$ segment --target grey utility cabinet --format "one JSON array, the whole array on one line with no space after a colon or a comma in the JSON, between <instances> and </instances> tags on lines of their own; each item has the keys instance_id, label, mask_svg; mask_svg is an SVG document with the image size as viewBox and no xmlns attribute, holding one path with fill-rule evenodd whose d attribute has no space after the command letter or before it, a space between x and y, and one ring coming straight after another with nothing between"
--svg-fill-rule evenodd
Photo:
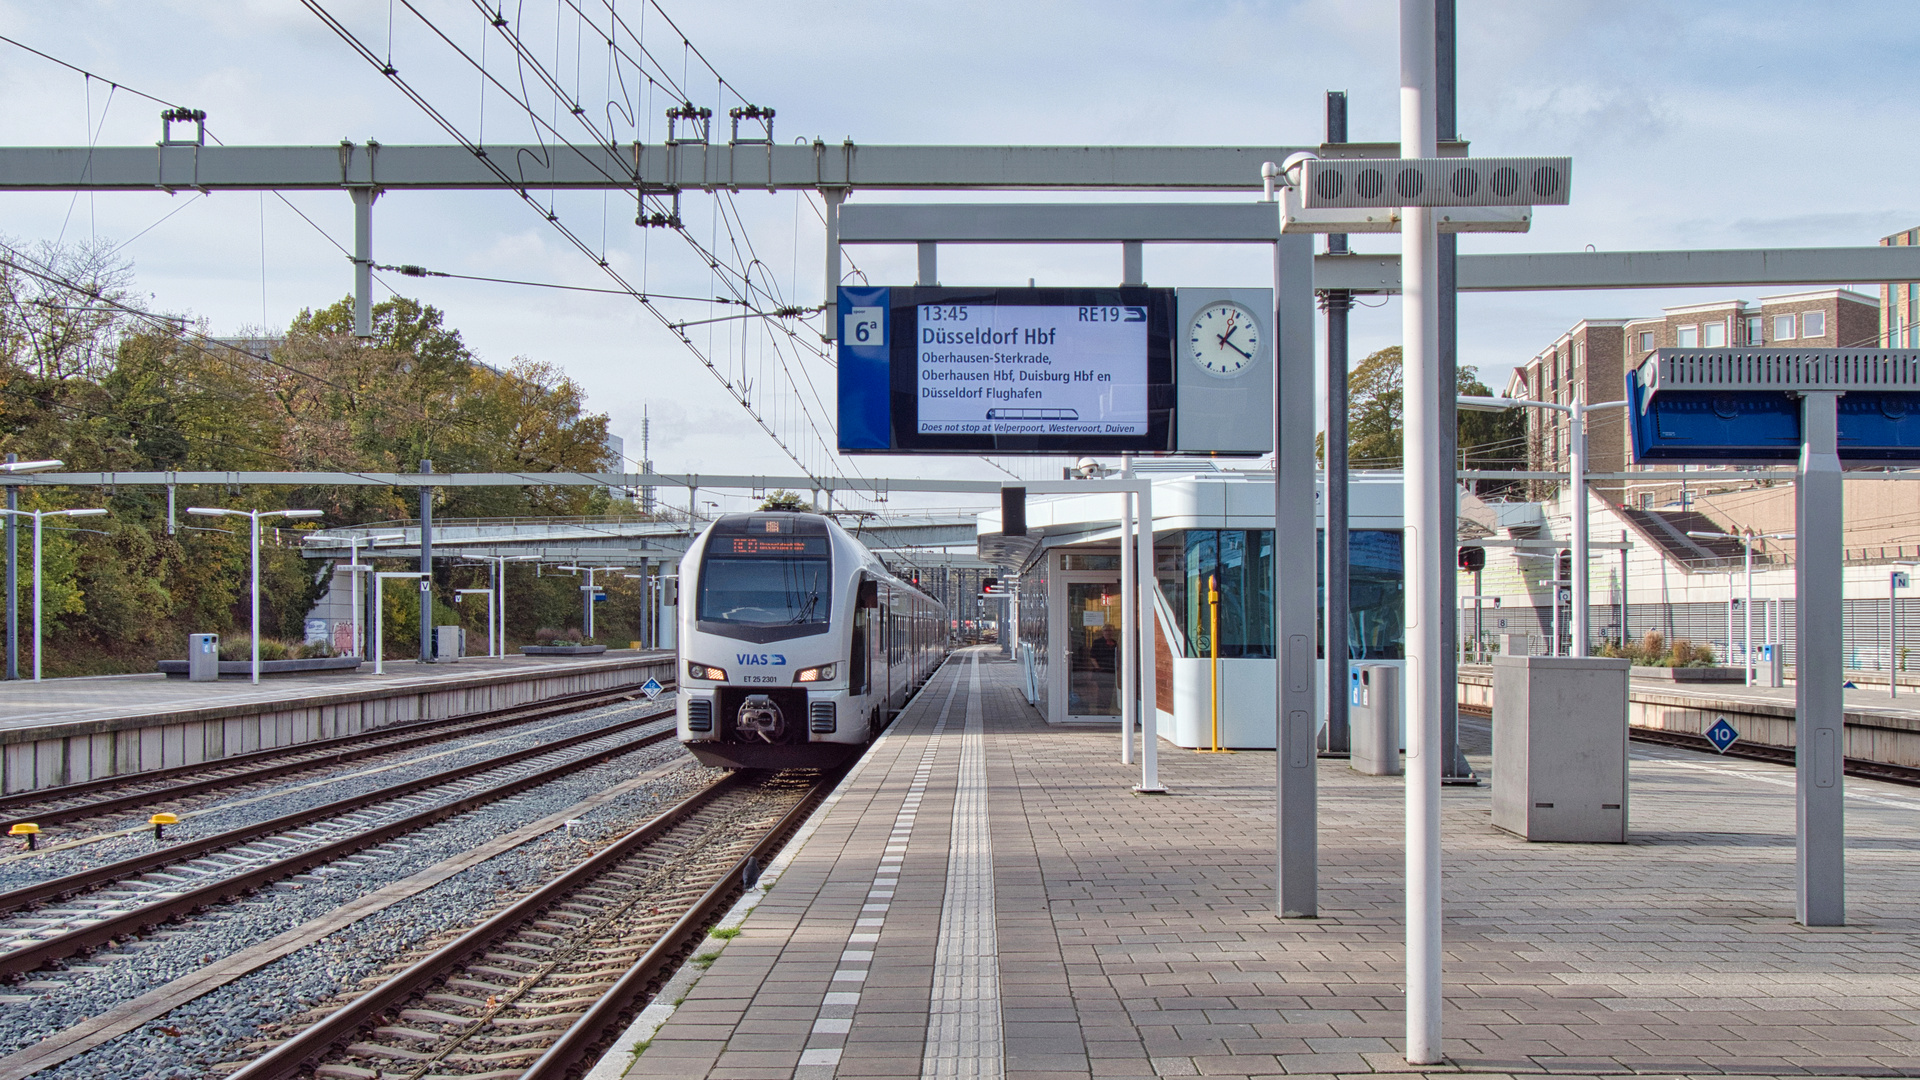
<instances>
[{"instance_id":1,"label":"grey utility cabinet","mask_svg":"<svg viewBox=\"0 0 1920 1080\"><path fill-rule=\"evenodd\" d=\"M1356 771L1372 775L1401 775L1404 771L1401 755L1401 708L1400 671L1396 666L1367 664L1357 666L1353 673L1352 696L1350 700L1350 767Z\"/></svg>"},{"instance_id":2,"label":"grey utility cabinet","mask_svg":"<svg viewBox=\"0 0 1920 1080\"><path fill-rule=\"evenodd\" d=\"M1628 829L1627 696L1630 662L1625 659L1503 656L1494 659L1492 824L1531 841L1625 843Z\"/></svg>"},{"instance_id":3,"label":"grey utility cabinet","mask_svg":"<svg viewBox=\"0 0 1920 1080\"><path fill-rule=\"evenodd\" d=\"M434 629L432 661L438 663L457 662L464 656L466 645L464 628L457 625L438 625Z\"/></svg>"}]
</instances>

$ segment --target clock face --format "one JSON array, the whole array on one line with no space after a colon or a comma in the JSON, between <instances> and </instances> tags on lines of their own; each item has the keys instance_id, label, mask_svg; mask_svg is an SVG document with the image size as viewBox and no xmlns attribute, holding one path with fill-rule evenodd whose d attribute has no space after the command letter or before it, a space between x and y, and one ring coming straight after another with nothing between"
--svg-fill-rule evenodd
<instances>
[{"instance_id":1,"label":"clock face","mask_svg":"<svg viewBox=\"0 0 1920 1080\"><path fill-rule=\"evenodd\" d=\"M1259 327L1252 313L1237 303L1223 301L1210 304L1199 311L1189 323L1187 350L1189 357L1202 369L1218 377L1235 376L1252 362L1260 347Z\"/></svg>"}]
</instances>

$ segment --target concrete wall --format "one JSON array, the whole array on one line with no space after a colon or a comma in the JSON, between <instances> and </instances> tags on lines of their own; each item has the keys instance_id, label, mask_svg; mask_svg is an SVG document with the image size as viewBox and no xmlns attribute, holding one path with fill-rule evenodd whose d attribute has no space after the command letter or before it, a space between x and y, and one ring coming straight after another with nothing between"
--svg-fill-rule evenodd
<instances>
[{"instance_id":1,"label":"concrete wall","mask_svg":"<svg viewBox=\"0 0 1920 1080\"><path fill-rule=\"evenodd\" d=\"M0 732L0 790L12 793L184 765L419 721L504 709L590 691L639 686L652 676L670 684L676 671L674 654L580 661L519 672L453 676L422 685L308 693L298 698L66 724L48 724Z\"/></svg>"}]
</instances>

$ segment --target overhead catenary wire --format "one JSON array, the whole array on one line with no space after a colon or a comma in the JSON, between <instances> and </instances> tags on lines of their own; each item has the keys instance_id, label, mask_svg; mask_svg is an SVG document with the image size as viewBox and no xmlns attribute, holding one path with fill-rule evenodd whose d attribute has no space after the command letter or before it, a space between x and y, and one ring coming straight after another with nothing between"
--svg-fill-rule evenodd
<instances>
[{"instance_id":1,"label":"overhead catenary wire","mask_svg":"<svg viewBox=\"0 0 1920 1080\"><path fill-rule=\"evenodd\" d=\"M603 272L636 298L663 326L671 319L605 261L549 207L542 207L529 190L488 157L483 146L468 137L463 130L398 73L384 70L386 66L352 31L317 0L302 0L303 4L349 46L371 64L445 132L476 157L479 162L544 217L575 249L595 260ZM780 448L810 477L819 478L749 402L743 389L718 369L714 362L681 333L680 340ZM409 3L408 8L471 64L475 61ZM548 127L536 110L515 99L538 127ZM604 174L592 155L581 154L582 158ZM513 97L510 90L488 77L503 94Z\"/></svg>"}]
</instances>

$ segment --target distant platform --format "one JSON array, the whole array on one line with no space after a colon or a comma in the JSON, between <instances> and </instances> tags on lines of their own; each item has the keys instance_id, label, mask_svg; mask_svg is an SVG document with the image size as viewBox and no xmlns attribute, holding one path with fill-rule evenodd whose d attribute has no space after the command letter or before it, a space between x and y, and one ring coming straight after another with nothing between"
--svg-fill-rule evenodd
<instances>
[{"instance_id":1,"label":"distant platform","mask_svg":"<svg viewBox=\"0 0 1920 1080\"><path fill-rule=\"evenodd\" d=\"M448 665L388 660L385 674L374 675L370 664L356 672L277 676L256 685L244 680L197 682L169 678L159 673L64 679L0 681L0 778L7 793L202 761L395 724L489 710L603 688L644 683L649 677L672 683L674 652L611 650L595 657L468 658Z\"/></svg>"},{"instance_id":2,"label":"distant platform","mask_svg":"<svg viewBox=\"0 0 1920 1080\"><path fill-rule=\"evenodd\" d=\"M851 776L755 910L656 1032L628 1076L658 1078L1002 1076L1014 1078L1410 1074L1403 1057L1402 779L1362 776L1335 759L1319 765L1320 918L1284 921L1274 914L1274 759L1271 752L1203 755L1160 744L1164 798L1133 795L1139 767L1119 765L1116 732L1048 727L1019 695L1019 668L970 651L951 660ZM1451 1064L1432 1073L1567 1074L1915 1075L1920 1069L1920 913L1913 906L1912 869L1920 855L1920 790L1848 778L1849 927L1809 929L1794 924L1794 774L1779 766L1634 743L1629 844L1529 844L1490 825L1490 786L1445 789L1445 1049ZM1486 723L1462 721L1471 763L1494 784Z\"/></svg>"}]
</instances>

